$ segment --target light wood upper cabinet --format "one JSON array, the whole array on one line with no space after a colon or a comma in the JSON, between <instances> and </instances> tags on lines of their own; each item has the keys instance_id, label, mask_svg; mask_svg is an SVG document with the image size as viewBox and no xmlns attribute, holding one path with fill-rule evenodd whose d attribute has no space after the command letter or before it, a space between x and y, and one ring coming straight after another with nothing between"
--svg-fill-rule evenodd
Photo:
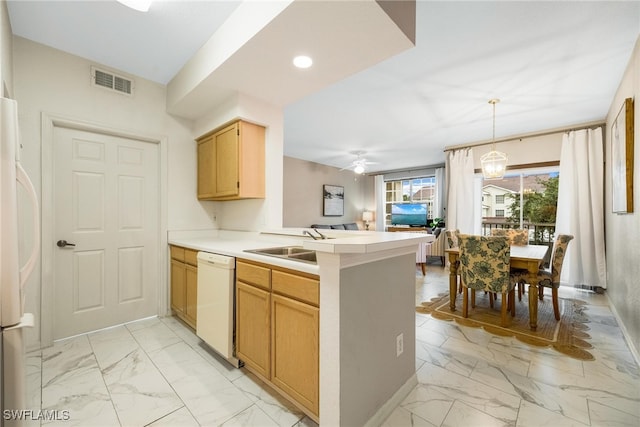
<instances>
[{"instance_id":1,"label":"light wood upper cabinet","mask_svg":"<svg viewBox=\"0 0 640 427\"><path fill-rule=\"evenodd\" d=\"M215 130L197 139L198 147L198 199L205 200L233 200L247 198L265 198L265 128L261 126L240 120Z\"/></svg>"}]
</instances>

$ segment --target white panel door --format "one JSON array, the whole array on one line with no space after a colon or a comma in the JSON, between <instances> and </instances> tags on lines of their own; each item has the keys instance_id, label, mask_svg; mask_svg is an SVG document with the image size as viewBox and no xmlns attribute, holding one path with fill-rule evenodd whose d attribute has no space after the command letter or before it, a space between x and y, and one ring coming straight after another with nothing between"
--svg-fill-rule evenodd
<instances>
[{"instance_id":1,"label":"white panel door","mask_svg":"<svg viewBox=\"0 0 640 427\"><path fill-rule=\"evenodd\" d=\"M53 185L54 215L54 234L57 246L54 251L54 340L157 314L158 260L158 244L159 209L158 145L129 139L71 129L56 127L54 131L54 181Z\"/></svg>"}]
</instances>

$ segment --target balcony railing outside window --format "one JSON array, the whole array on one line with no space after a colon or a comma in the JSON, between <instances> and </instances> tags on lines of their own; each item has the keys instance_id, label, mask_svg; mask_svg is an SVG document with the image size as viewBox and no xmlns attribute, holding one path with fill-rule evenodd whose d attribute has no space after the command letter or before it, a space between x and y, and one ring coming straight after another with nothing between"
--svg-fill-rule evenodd
<instances>
[{"instance_id":1,"label":"balcony railing outside window","mask_svg":"<svg viewBox=\"0 0 640 427\"><path fill-rule=\"evenodd\" d=\"M525 221L522 228L529 230L529 244L544 245L550 246L545 259L545 265L548 265L551 255L551 249L555 240L555 223L530 223ZM484 217L482 224L482 235L491 236L491 229L500 229L519 228L518 225L507 222L506 218L494 217Z\"/></svg>"}]
</instances>

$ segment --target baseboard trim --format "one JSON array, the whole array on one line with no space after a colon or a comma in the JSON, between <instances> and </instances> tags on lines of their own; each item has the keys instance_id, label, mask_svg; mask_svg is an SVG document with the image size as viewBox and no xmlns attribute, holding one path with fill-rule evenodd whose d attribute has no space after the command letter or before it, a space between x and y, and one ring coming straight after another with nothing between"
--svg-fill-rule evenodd
<instances>
[{"instance_id":1,"label":"baseboard trim","mask_svg":"<svg viewBox=\"0 0 640 427\"><path fill-rule=\"evenodd\" d=\"M388 401L384 403L366 423L364 427L379 427L391 414L396 408L409 394L418 384L417 375L414 373L392 396Z\"/></svg>"},{"instance_id":2,"label":"baseboard trim","mask_svg":"<svg viewBox=\"0 0 640 427\"><path fill-rule=\"evenodd\" d=\"M632 338L625 326L616 308L608 294L609 293L605 293L606 298L609 306L622 332L624 338L636 362L636 364L640 364L640 355L638 350L635 346Z\"/></svg>"}]
</instances>

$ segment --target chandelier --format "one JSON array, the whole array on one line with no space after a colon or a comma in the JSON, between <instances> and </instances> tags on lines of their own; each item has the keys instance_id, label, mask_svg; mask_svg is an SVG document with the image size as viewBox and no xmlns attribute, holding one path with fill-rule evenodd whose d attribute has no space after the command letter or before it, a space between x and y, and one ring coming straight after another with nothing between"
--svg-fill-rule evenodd
<instances>
[{"instance_id":1,"label":"chandelier","mask_svg":"<svg viewBox=\"0 0 640 427\"><path fill-rule=\"evenodd\" d=\"M502 152L496 151L495 146L495 104L501 101L498 99L492 99L488 102L493 105L493 134L491 151L485 154L481 158L481 166L484 179L499 179L503 177L506 171L507 159L507 155Z\"/></svg>"}]
</instances>

